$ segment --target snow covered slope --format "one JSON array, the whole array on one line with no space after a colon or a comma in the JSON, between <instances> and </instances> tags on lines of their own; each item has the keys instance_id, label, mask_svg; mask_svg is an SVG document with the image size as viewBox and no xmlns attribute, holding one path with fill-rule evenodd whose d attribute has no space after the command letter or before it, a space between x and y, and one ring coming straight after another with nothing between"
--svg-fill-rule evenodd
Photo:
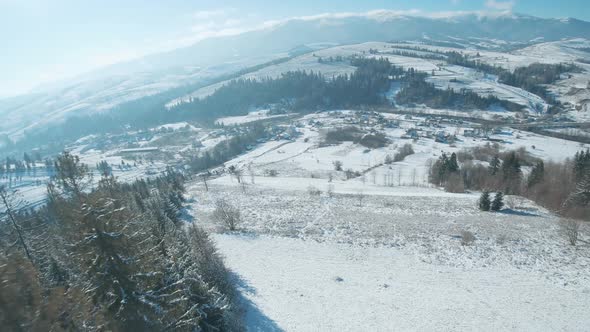
<instances>
[{"instance_id":1,"label":"snow covered slope","mask_svg":"<svg viewBox=\"0 0 590 332\"><path fill-rule=\"evenodd\" d=\"M581 38L590 39L590 23L573 19L564 20L539 18L517 14L452 13L441 16L425 16L389 11L375 11L361 14L331 14L291 19L257 30L237 35L204 40L192 46L110 66L77 78L41 88L29 95L0 101L0 132L18 138L26 130L34 130L76 114L86 114L107 109L117 104L218 75L233 72L254 64L259 64L286 54L291 50L305 48L324 48L328 45L356 44L369 41L422 40L427 36L429 40L441 40L469 47L509 45L513 42L528 42L532 40L558 41L564 38ZM320 69L329 74L350 71L345 65ZM313 69L318 65L308 61L307 66L303 57L297 67ZM276 70L269 68L265 74L276 75Z\"/></svg>"},{"instance_id":2,"label":"snow covered slope","mask_svg":"<svg viewBox=\"0 0 590 332\"><path fill-rule=\"evenodd\" d=\"M590 289L576 292L551 283L542 276L511 267L463 268L433 265L419 261L414 257L394 248L353 246L345 244L333 244L287 238L219 235L214 237L226 260L226 264L240 275L244 296L256 305L257 311L249 310L246 315L249 331L386 331L446 331L471 330L504 331L508 330L529 331L553 330L584 331L590 324L586 309L590 300ZM263 321L259 312L267 316Z\"/></svg>"}]
</instances>

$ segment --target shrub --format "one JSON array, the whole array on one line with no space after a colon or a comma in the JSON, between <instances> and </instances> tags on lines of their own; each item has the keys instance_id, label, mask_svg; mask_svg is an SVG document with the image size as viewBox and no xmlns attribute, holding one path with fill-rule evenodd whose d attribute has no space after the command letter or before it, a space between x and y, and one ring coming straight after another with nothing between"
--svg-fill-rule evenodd
<instances>
[{"instance_id":1,"label":"shrub","mask_svg":"<svg viewBox=\"0 0 590 332\"><path fill-rule=\"evenodd\" d=\"M217 222L221 223L227 227L231 231L236 231L237 227L241 220L241 215L240 210L236 207L232 205L224 199L220 199L215 202L216 207L213 213L214 218Z\"/></svg>"},{"instance_id":2,"label":"shrub","mask_svg":"<svg viewBox=\"0 0 590 332\"><path fill-rule=\"evenodd\" d=\"M321 194L321 190L313 186L309 186L307 189L308 192L310 196L320 196Z\"/></svg>"},{"instance_id":3,"label":"shrub","mask_svg":"<svg viewBox=\"0 0 590 332\"><path fill-rule=\"evenodd\" d=\"M571 219L565 219L560 222L561 226L561 229L563 233L566 237L568 241L572 246L576 246L577 243L579 238L579 233L581 225L581 222L577 220Z\"/></svg>"},{"instance_id":4,"label":"shrub","mask_svg":"<svg viewBox=\"0 0 590 332\"><path fill-rule=\"evenodd\" d=\"M337 144L342 142L349 141L356 142L362 135L361 131L358 127L348 126L350 127L338 128L333 130L327 131L324 143L329 144Z\"/></svg>"},{"instance_id":5,"label":"shrub","mask_svg":"<svg viewBox=\"0 0 590 332\"><path fill-rule=\"evenodd\" d=\"M343 163L340 161L335 161L333 162L334 168L337 171L342 171Z\"/></svg>"},{"instance_id":6,"label":"shrub","mask_svg":"<svg viewBox=\"0 0 590 332\"><path fill-rule=\"evenodd\" d=\"M464 193L465 191L464 183L463 182L463 178L458 174L451 174L446 182L444 187L446 192L455 193Z\"/></svg>"},{"instance_id":7,"label":"shrub","mask_svg":"<svg viewBox=\"0 0 590 332\"><path fill-rule=\"evenodd\" d=\"M473 233L469 231L462 231L461 234L461 245L463 246L467 246L471 245L475 241L475 237Z\"/></svg>"},{"instance_id":8,"label":"shrub","mask_svg":"<svg viewBox=\"0 0 590 332\"><path fill-rule=\"evenodd\" d=\"M350 127L339 128L328 131L323 142L324 145L328 145L337 144L343 142L348 141L360 144L368 148L377 148L386 146L389 142L386 136L382 133L368 133L361 131L358 127L348 126Z\"/></svg>"},{"instance_id":9,"label":"shrub","mask_svg":"<svg viewBox=\"0 0 590 332\"><path fill-rule=\"evenodd\" d=\"M521 147L515 150L506 151L506 152L500 154L500 159L504 160L506 159L513 153L521 164L521 165L526 166L532 166L542 160L533 156L527 151L525 147Z\"/></svg>"},{"instance_id":10,"label":"shrub","mask_svg":"<svg viewBox=\"0 0 590 332\"><path fill-rule=\"evenodd\" d=\"M398 162L403 161L406 157L415 153L413 149L413 148L412 144L406 143L399 149L398 153L395 154L393 159L394 162Z\"/></svg>"},{"instance_id":11,"label":"shrub","mask_svg":"<svg viewBox=\"0 0 590 332\"><path fill-rule=\"evenodd\" d=\"M386 164L392 164L394 161L395 157L388 154L389 155L386 155L384 162Z\"/></svg>"},{"instance_id":12,"label":"shrub","mask_svg":"<svg viewBox=\"0 0 590 332\"><path fill-rule=\"evenodd\" d=\"M367 134L362 136L358 142L360 144L368 148L379 148L387 146L389 142L389 141L386 136L382 133L375 133L371 134Z\"/></svg>"},{"instance_id":13,"label":"shrub","mask_svg":"<svg viewBox=\"0 0 590 332\"><path fill-rule=\"evenodd\" d=\"M345 171L345 175L347 180L357 177L361 176L361 173L357 171L353 171L352 169L348 169Z\"/></svg>"}]
</instances>

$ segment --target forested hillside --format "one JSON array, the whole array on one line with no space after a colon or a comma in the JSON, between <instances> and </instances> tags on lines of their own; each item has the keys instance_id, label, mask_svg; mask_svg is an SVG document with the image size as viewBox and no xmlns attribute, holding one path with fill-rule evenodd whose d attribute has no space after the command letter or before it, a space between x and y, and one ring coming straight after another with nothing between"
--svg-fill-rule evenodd
<instances>
[{"instance_id":1,"label":"forested hillside","mask_svg":"<svg viewBox=\"0 0 590 332\"><path fill-rule=\"evenodd\" d=\"M183 177L171 171L155 180L141 180L128 184L120 183L106 170L95 188L91 186L91 177L88 166L81 164L76 156L64 152L55 162L56 176L48 186L48 204L37 211L20 210L22 202L17 194L4 187L0 188L1 207L4 221L0 226L0 278L3 282L0 286L0 325L8 331L146 331L151 330L198 331L240 331L241 325L233 282L208 235L195 224L186 224L179 216L185 200Z\"/></svg>"}]
</instances>

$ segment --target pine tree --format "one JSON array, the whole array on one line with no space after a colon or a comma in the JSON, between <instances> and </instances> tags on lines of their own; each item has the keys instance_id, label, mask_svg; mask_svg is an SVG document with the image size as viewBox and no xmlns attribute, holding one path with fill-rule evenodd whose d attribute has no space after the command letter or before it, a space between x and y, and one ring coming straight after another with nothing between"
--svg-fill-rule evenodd
<instances>
[{"instance_id":1,"label":"pine tree","mask_svg":"<svg viewBox=\"0 0 590 332\"><path fill-rule=\"evenodd\" d=\"M580 180L579 180L574 191L571 193L566 202L566 205L577 207L590 207L590 173L588 173Z\"/></svg>"},{"instance_id":2,"label":"pine tree","mask_svg":"<svg viewBox=\"0 0 590 332\"><path fill-rule=\"evenodd\" d=\"M488 191L483 191L480 197L479 202L479 209L482 211L489 211L491 207L490 194Z\"/></svg>"},{"instance_id":3,"label":"pine tree","mask_svg":"<svg viewBox=\"0 0 590 332\"><path fill-rule=\"evenodd\" d=\"M92 181L92 173L90 173L88 166L80 162L80 158L65 151L60 155L58 156L54 165L56 173L54 181L55 186L65 194L77 198L81 201L84 190L90 186Z\"/></svg>"},{"instance_id":4,"label":"pine tree","mask_svg":"<svg viewBox=\"0 0 590 332\"><path fill-rule=\"evenodd\" d=\"M574 159L574 163L573 167L574 173L576 180L578 180L582 179L587 172L590 172L590 149L587 149L586 152L582 151L576 153Z\"/></svg>"},{"instance_id":5,"label":"pine tree","mask_svg":"<svg viewBox=\"0 0 590 332\"><path fill-rule=\"evenodd\" d=\"M543 181L544 177L544 165L543 161L539 161L534 165L528 178L527 185L528 188L530 188L537 184L541 183Z\"/></svg>"},{"instance_id":6,"label":"pine tree","mask_svg":"<svg viewBox=\"0 0 590 332\"><path fill-rule=\"evenodd\" d=\"M23 227L19 223L15 214L24 207L25 203L19 196L15 190L11 191L7 190L3 184L0 188L0 206L3 211L0 214L0 220L4 221L6 219L8 224L9 224L16 235L16 241L27 257L32 264L35 264L30 248L25 238Z\"/></svg>"},{"instance_id":7,"label":"pine tree","mask_svg":"<svg viewBox=\"0 0 590 332\"><path fill-rule=\"evenodd\" d=\"M506 190L505 191L509 194L513 194L517 193L520 186L522 174L520 162L516 153L512 150L507 156L502 164L502 173L505 186Z\"/></svg>"},{"instance_id":8,"label":"pine tree","mask_svg":"<svg viewBox=\"0 0 590 332\"><path fill-rule=\"evenodd\" d=\"M446 167L448 172L450 173L454 173L459 171L459 166L457 161L457 157L456 153L453 152L451 155L450 159L448 161L447 167Z\"/></svg>"},{"instance_id":9,"label":"pine tree","mask_svg":"<svg viewBox=\"0 0 590 332\"><path fill-rule=\"evenodd\" d=\"M503 193L501 192L497 192L491 204L491 210L494 211L499 211L503 208L504 204L503 199Z\"/></svg>"},{"instance_id":10,"label":"pine tree","mask_svg":"<svg viewBox=\"0 0 590 332\"><path fill-rule=\"evenodd\" d=\"M490 162L488 169L490 174L492 175L496 175L499 170L500 170L501 162L498 156L499 155L495 155Z\"/></svg>"}]
</instances>

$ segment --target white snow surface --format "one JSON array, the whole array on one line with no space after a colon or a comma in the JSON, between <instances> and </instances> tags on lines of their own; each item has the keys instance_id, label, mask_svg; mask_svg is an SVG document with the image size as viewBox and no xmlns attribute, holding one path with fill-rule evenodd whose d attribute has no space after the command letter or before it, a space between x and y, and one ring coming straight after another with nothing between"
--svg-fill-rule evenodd
<instances>
[{"instance_id":1,"label":"white snow surface","mask_svg":"<svg viewBox=\"0 0 590 332\"><path fill-rule=\"evenodd\" d=\"M480 193L451 194L427 184L428 161L441 155L489 143L486 139L465 137L462 133L473 124L442 123L437 127L418 127L426 118L383 113L384 118L399 121L399 128L381 128L378 124L369 126L383 132L392 142L383 148L371 149L349 142L326 146L321 144L323 133L329 128L345 126L356 112L344 110L306 115L298 123L300 136L292 141L268 141L226 163L242 170L242 185L234 177L224 175L208 181L209 192L198 181L187 187L193 202L187 211L195 221L211 232L228 266L236 275L240 290L247 304L246 319L250 331L419 331L493 330L541 331L548 330L585 331L590 324L586 309L590 303L590 252L588 246L570 247L560 230L559 217L523 198L508 196L506 209L499 213L481 212L476 208ZM504 140L500 144L502 151L524 147L534 156L546 160L563 161L587 145L506 128L497 128L502 132L491 137ZM229 233L212 217L216 201L223 198L240 208L242 219L238 232ZM457 134L455 145L437 143L430 137L407 140L400 137L409 127ZM385 156L393 154L405 143L411 143L416 153L390 165L382 165ZM342 173L334 171L333 161L343 161L344 169L365 172L365 176L347 180ZM460 243L463 231L472 232L476 241L466 247ZM582 226L583 239L588 241L589 224ZM311 123L322 122L320 128ZM277 175L268 175L272 169Z\"/></svg>"},{"instance_id":2,"label":"white snow surface","mask_svg":"<svg viewBox=\"0 0 590 332\"><path fill-rule=\"evenodd\" d=\"M222 124L227 126L234 125L243 124L256 121L268 119L277 118L288 116L290 114L278 114L272 115L268 114L270 110L259 110L250 112L246 115L242 116L235 116L219 118L216 122L218 124Z\"/></svg>"},{"instance_id":3,"label":"white snow surface","mask_svg":"<svg viewBox=\"0 0 590 332\"><path fill-rule=\"evenodd\" d=\"M575 292L553 284L542 277L511 267L463 268L433 265L419 261L414 257L394 248L353 246L345 244L332 244L288 238L215 235L215 239L226 258L226 263L241 275L244 296L255 304L258 310L247 311L246 320L250 331L422 331L486 330L491 331L554 331L558 330L585 331L590 325L590 317L587 313L590 297L589 290ZM261 320L260 312L268 317Z\"/></svg>"}]
</instances>

